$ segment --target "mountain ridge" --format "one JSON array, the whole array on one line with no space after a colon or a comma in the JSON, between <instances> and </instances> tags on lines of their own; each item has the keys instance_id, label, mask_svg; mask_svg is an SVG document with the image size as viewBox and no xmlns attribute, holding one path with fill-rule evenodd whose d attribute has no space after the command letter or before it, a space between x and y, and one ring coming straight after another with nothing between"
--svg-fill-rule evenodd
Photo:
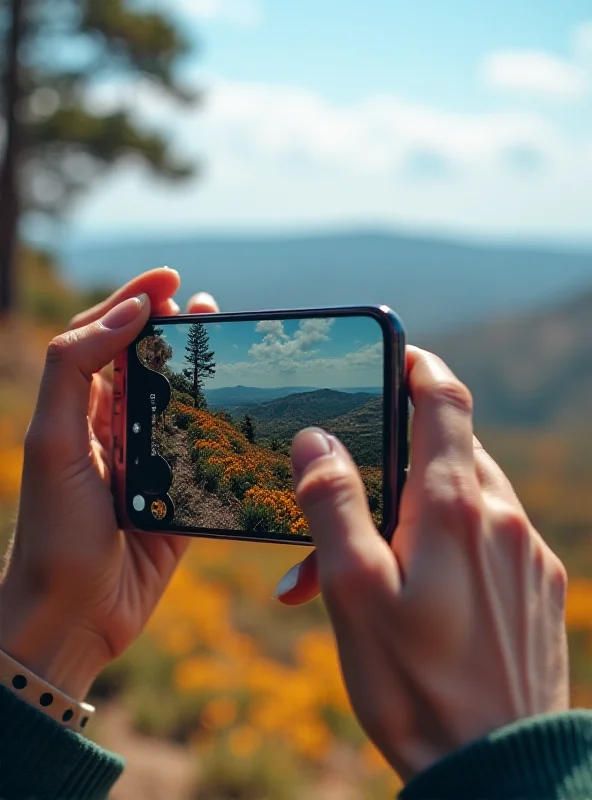
<instances>
[{"instance_id":1,"label":"mountain ridge","mask_svg":"<svg viewBox=\"0 0 592 800\"><path fill-rule=\"evenodd\" d=\"M538 429L577 429L592 430L592 291L578 293L569 300L530 314L513 315L470 327L447 336L422 338L417 343L441 356L473 392L477 425Z\"/></svg>"},{"instance_id":2,"label":"mountain ridge","mask_svg":"<svg viewBox=\"0 0 592 800\"><path fill-rule=\"evenodd\" d=\"M302 427L312 424L316 424L358 408L375 399L375 396L364 393L352 393L342 392L332 389L319 389L310 392L294 393L270 401L229 409L233 415L241 416L247 414L252 417L259 431L267 436L274 436L280 424L284 430L283 436L291 436Z\"/></svg>"},{"instance_id":3,"label":"mountain ridge","mask_svg":"<svg viewBox=\"0 0 592 800\"><path fill-rule=\"evenodd\" d=\"M571 294L586 286L592 288L592 252L500 245L381 232L351 231L347 233L268 237L203 237L123 242L72 247L62 253L66 275L78 285L87 283L90 276L106 284L116 284L150 267L165 263L180 270L184 284L179 300L184 301L196 290L207 290L216 296L222 308L232 311L362 304L387 304L400 314L413 337L458 328L503 314L522 313Z\"/></svg>"}]
</instances>

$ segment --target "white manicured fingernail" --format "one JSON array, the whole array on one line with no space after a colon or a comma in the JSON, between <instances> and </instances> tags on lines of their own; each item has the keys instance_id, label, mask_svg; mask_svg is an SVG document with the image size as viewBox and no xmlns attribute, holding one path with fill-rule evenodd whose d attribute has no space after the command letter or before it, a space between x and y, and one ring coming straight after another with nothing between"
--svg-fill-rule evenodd
<instances>
[{"instance_id":1,"label":"white manicured fingernail","mask_svg":"<svg viewBox=\"0 0 592 800\"><path fill-rule=\"evenodd\" d=\"M301 563L295 565L282 577L277 586L272 599L277 599L290 592L297 586L299 578L301 566Z\"/></svg>"}]
</instances>

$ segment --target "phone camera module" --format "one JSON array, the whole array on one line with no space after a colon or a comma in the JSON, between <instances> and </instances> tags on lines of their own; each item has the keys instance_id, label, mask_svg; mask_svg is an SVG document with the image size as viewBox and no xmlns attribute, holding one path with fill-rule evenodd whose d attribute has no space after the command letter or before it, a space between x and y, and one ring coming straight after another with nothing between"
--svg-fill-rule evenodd
<instances>
[{"instance_id":1,"label":"phone camera module","mask_svg":"<svg viewBox=\"0 0 592 800\"><path fill-rule=\"evenodd\" d=\"M168 492L172 483L172 471L168 462L161 456L153 456L144 461L141 460L138 466L137 485L139 489L143 494L152 496L164 494Z\"/></svg>"},{"instance_id":2,"label":"phone camera module","mask_svg":"<svg viewBox=\"0 0 592 800\"><path fill-rule=\"evenodd\" d=\"M151 504L151 511L152 515L157 522L162 522L165 518L167 514L167 507L165 502L161 499L155 499Z\"/></svg>"}]
</instances>

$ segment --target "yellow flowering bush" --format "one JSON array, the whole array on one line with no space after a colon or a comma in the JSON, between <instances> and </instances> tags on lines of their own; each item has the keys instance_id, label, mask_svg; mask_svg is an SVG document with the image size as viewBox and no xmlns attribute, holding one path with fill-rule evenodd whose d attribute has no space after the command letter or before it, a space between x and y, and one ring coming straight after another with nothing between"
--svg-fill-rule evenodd
<instances>
[{"instance_id":1,"label":"yellow flowering bush","mask_svg":"<svg viewBox=\"0 0 592 800\"><path fill-rule=\"evenodd\" d=\"M169 408L169 413L177 426L186 429L192 458L196 466L196 479L209 491L229 498L238 505L238 514L241 525L248 532L270 532L296 535L308 533L306 521L296 502L292 484L290 458L282 453L266 449L250 442L232 422L220 415L174 401ZM383 509L383 477L381 467L362 467L360 471L366 488L371 512L377 525L381 525Z\"/></svg>"},{"instance_id":2,"label":"yellow flowering bush","mask_svg":"<svg viewBox=\"0 0 592 800\"><path fill-rule=\"evenodd\" d=\"M209 411L188 407L176 401L169 406L169 413L177 426L186 429L197 480L209 491L228 497L236 504L241 525L248 531L302 534L308 532L304 517L297 504L292 486L290 458L284 454L271 451L250 442L239 429L226 419Z\"/></svg>"}]
</instances>

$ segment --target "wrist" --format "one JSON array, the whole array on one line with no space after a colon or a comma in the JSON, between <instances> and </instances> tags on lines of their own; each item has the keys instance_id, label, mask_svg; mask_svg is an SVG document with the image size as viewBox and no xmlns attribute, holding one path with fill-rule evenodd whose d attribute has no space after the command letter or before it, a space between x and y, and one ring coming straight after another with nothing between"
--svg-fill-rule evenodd
<instances>
[{"instance_id":1,"label":"wrist","mask_svg":"<svg viewBox=\"0 0 592 800\"><path fill-rule=\"evenodd\" d=\"M4 583L0 588L0 649L40 678L78 702L84 700L93 682L109 661L106 645L98 635L76 623L69 610L55 607L49 601L18 598L11 594Z\"/></svg>"}]
</instances>

